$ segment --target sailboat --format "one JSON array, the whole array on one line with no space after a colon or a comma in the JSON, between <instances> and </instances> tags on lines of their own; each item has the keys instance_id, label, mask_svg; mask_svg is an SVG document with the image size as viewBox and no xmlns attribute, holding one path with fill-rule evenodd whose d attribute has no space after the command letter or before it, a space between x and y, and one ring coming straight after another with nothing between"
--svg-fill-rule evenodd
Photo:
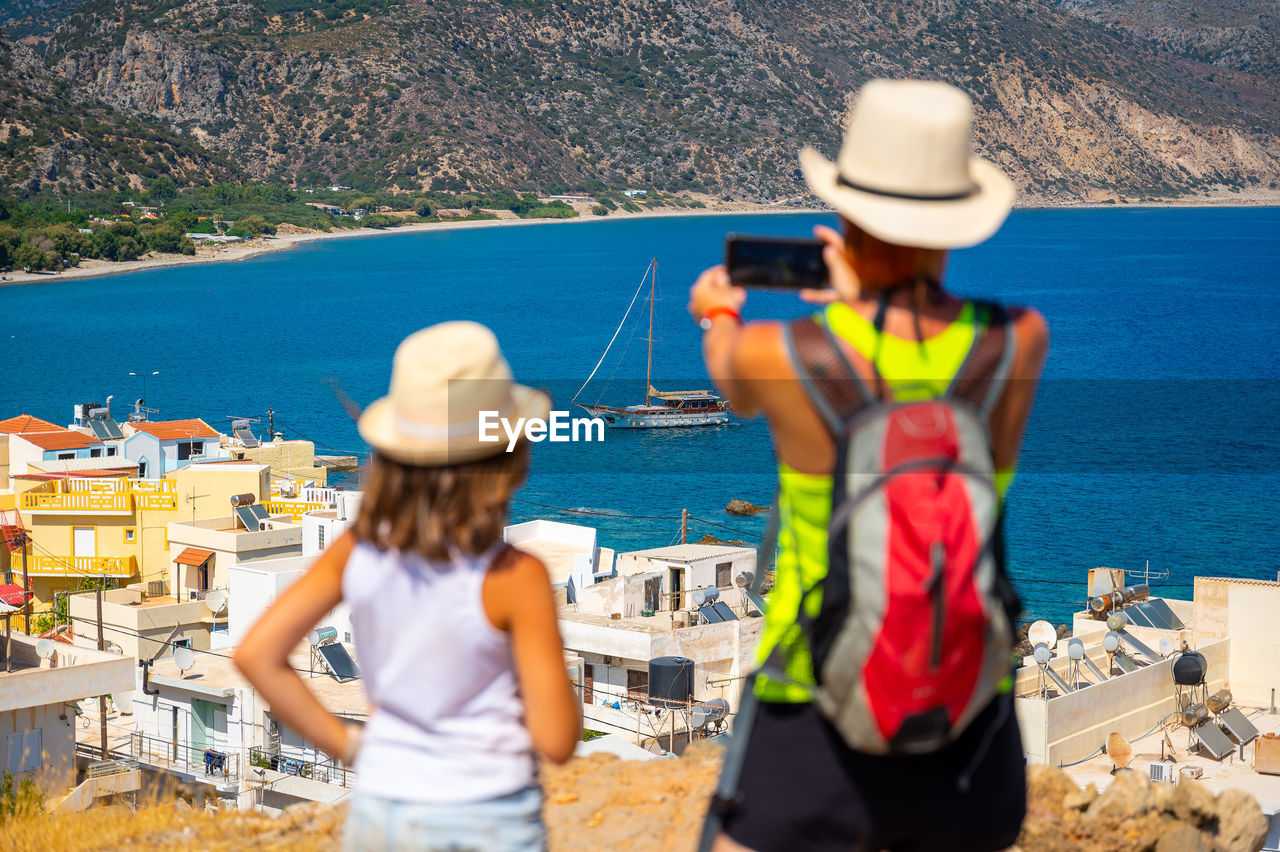
<instances>
[{"instance_id":1,"label":"sailboat","mask_svg":"<svg viewBox=\"0 0 1280 852\"><path fill-rule=\"evenodd\" d=\"M718 425L729 421L730 405L710 390L660 391L652 385L654 300L656 291L657 265L656 257L651 262L623 318L596 366L573 398L572 403L604 421L610 428L651 428ZM644 403L622 407L578 402L579 398L606 358L610 349L616 341L647 282L649 287L649 317L648 350Z\"/></svg>"}]
</instances>

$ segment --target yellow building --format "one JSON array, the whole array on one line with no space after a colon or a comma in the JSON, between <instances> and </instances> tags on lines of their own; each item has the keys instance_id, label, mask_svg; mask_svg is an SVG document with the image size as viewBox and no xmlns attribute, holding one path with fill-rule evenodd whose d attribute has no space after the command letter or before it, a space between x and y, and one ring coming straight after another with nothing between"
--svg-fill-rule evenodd
<instances>
[{"instance_id":1,"label":"yellow building","mask_svg":"<svg viewBox=\"0 0 1280 852\"><path fill-rule=\"evenodd\" d=\"M58 593L78 591L106 578L118 587L133 583L159 583L157 593L166 593L172 562L167 535L168 523L227 516L232 495L251 493L259 500L270 496L268 467L248 462L196 463L169 473L163 480L147 480L98 472L90 477L33 472L14 478L17 506L30 540L27 555L28 570L32 578L36 612L50 612ZM12 555L14 570L21 569L21 555Z\"/></svg>"}]
</instances>

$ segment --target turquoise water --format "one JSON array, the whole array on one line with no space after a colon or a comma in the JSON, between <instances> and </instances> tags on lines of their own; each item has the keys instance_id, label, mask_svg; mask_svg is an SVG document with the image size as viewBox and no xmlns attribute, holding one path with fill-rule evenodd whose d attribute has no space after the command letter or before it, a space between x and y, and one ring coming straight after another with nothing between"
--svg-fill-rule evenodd
<instances>
[{"instance_id":1,"label":"turquoise water","mask_svg":"<svg viewBox=\"0 0 1280 852\"><path fill-rule=\"evenodd\" d=\"M991 242L953 256L949 284L964 293L1035 305L1052 325L1052 349L1007 510L1011 569L1033 615L1062 619L1083 597L1084 571L1100 565L1171 572L1164 593L1187 596L1195 574L1274 578L1280 566L1280 449L1276 442L1280 413L1280 209L1196 210L1018 211ZM325 240L257 259L0 290L0 417L25 412L65 424L75 403L115 395L117 406L142 394L133 372L161 372L147 382L147 396L163 417L200 416L225 430L228 416L262 416L272 406L280 430L342 453L366 449L333 392L334 381L361 406L384 393L392 351L404 335L437 321L469 317L496 329L519 380L550 388L561 409L597 361L653 255L660 261L654 384L667 388L706 387L697 332L685 313L687 290L699 270L718 261L727 231L802 235L827 216L676 217ZM709 532L725 539L758 537L765 520L725 514L730 498L770 503L773 467L767 434L758 420L709 429L610 432L604 445L539 444L533 474L514 509L517 521L540 516L596 524L605 545L626 549L667 544L678 531L681 508L692 513L691 540ZM630 404L643 389L644 330L641 326L603 395L606 401ZM752 293L747 318L796 316L805 309L786 295ZM597 399L614 364L607 363L584 397ZM543 506L590 510L587 516Z\"/></svg>"}]
</instances>

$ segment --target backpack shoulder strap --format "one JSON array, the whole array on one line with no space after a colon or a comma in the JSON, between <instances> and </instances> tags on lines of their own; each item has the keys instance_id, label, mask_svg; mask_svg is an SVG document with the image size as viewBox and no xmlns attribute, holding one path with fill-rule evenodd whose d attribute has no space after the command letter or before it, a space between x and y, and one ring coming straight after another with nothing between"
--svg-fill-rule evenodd
<instances>
[{"instance_id":1,"label":"backpack shoulder strap","mask_svg":"<svg viewBox=\"0 0 1280 852\"><path fill-rule=\"evenodd\" d=\"M968 354L947 389L947 395L965 400L973 405L985 419L998 401L1007 381L1016 349L1015 328L1002 304L991 302L974 302L975 320L984 315L986 320L981 330L975 334L975 340Z\"/></svg>"},{"instance_id":2,"label":"backpack shoulder strap","mask_svg":"<svg viewBox=\"0 0 1280 852\"><path fill-rule=\"evenodd\" d=\"M860 409L877 401L841 349L835 336L823 318L806 315L783 326L784 341L789 359L806 392L831 434L837 438L843 433L845 421Z\"/></svg>"}]
</instances>

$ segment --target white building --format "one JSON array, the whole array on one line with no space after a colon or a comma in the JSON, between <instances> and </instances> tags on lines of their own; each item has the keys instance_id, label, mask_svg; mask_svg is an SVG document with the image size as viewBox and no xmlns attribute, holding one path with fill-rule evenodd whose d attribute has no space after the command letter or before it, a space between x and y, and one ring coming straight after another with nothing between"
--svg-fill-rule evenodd
<instances>
[{"instance_id":1,"label":"white building","mask_svg":"<svg viewBox=\"0 0 1280 852\"><path fill-rule=\"evenodd\" d=\"M52 798L67 792L76 782L76 702L92 696L127 692L133 688L135 660L102 651L43 640L43 646L34 638L15 632L11 637L12 659L0 665L0 769L13 775L17 783L30 778ZM6 642L0 641L0 659L4 655ZM138 778L134 772L131 789L136 790ZM122 788L102 792L125 792ZM39 650L49 652L43 659Z\"/></svg>"},{"instance_id":2,"label":"white building","mask_svg":"<svg viewBox=\"0 0 1280 852\"><path fill-rule=\"evenodd\" d=\"M133 714L135 727L130 746L131 755L146 769L167 774L210 803L274 812L303 801L334 803L350 795L355 774L281 725L263 700L234 667L229 650L211 652L194 651L195 661L190 670L180 670L172 658L153 665L147 678L134 692ZM363 724L370 710L359 679L340 682L319 666L313 667L309 650L304 647L289 658L327 709L339 716Z\"/></svg>"},{"instance_id":3,"label":"white building","mask_svg":"<svg viewBox=\"0 0 1280 852\"><path fill-rule=\"evenodd\" d=\"M539 558L545 563L553 587L565 589L567 600L574 601L577 592L597 582L614 576L614 553L612 549L598 547L596 528L539 519L504 527L503 539L506 543Z\"/></svg>"}]
</instances>

